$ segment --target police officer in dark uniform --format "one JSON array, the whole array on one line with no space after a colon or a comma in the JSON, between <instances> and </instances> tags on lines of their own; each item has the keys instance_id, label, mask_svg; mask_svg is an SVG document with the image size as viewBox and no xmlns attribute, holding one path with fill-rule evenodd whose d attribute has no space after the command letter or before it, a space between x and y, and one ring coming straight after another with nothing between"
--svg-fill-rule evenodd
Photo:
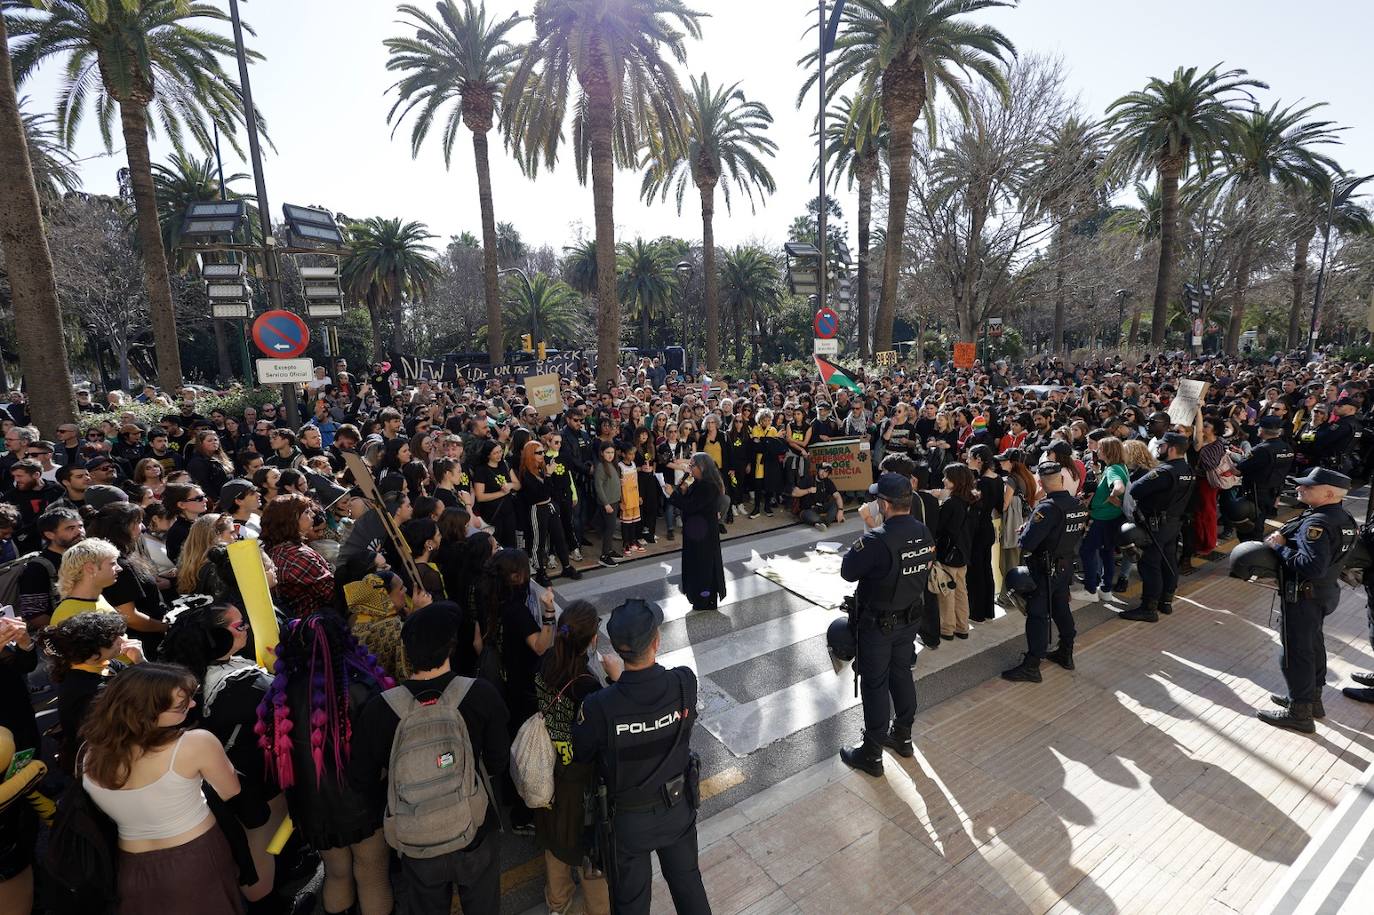
<instances>
[{"instance_id":1,"label":"police officer in dark uniform","mask_svg":"<svg viewBox=\"0 0 1374 915\"><path fill-rule=\"evenodd\" d=\"M1070 589L1075 559L1088 524L1089 512L1079 499L1065 491L1061 463L1043 460L1037 467L1038 478L1045 495L1036 505L1018 540L1026 567L1030 569L1035 582L1035 591L1027 597L1026 635L1027 650L1021 663L1001 674L1004 679L1017 682L1041 682L1040 661L1045 658L1069 670L1074 670L1073 649L1076 631L1070 607ZM1059 634L1059 645L1051 652L1049 648L1051 618Z\"/></svg>"},{"instance_id":2,"label":"police officer in dark uniform","mask_svg":"<svg viewBox=\"0 0 1374 915\"><path fill-rule=\"evenodd\" d=\"M1344 472L1350 469L1353 447L1360 422L1355 415L1359 407L1349 395L1340 395L1333 406L1334 419L1318 427L1309 446L1313 464Z\"/></svg>"},{"instance_id":3,"label":"police officer in dark uniform","mask_svg":"<svg viewBox=\"0 0 1374 915\"><path fill-rule=\"evenodd\" d=\"M1118 614L1121 619L1157 623L1160 613L1172 614L1172 602L1178 581L1178 556L1177 543L1183 518L1187 510L1196 478L1196 472L1186 459L1190 439L1176 431L1163 435L1160 447L1164 461L1131 485L1129 492L1136 505L1137 522L1145 525L1150 534L1150 543L1143 548L1138 566L1142 583L1142 600L1140 606Z\"/></svg>"},{"instance_id":4,"label":"police officer in dark uniform","mask_svg":"<svg viewBox=\"0 0 1374 915\"><path fill-rule=\"evenodd\" d=\"M1284 421L1282 417L1271 415L1259 419L1260 441L1245 458L1235 465L1241 474L1244 488L1251 493L1257 508L1257 522L1248 539L1262 539L1266 532L1265 522L1275 516L1277 499L1292 468L1294 457L1293 447L1283 439Z\"/></svg>"},{"instance_id":5,"label":"police officer in dark uniform","mask_svg":"<svg viewBox=\"0 0 1374 915\"><path fill-rule=\"evenodd\" d=\"M910 733L918 704L913 676L915 642L926 602L934 597L926 592L931 566L935 556L935 541L928 528L911 516L913 492L909 477L885 471L869 491L878 498L860 509L869 528L844 556L840 569L843 580L858 583L851 620L857 644L855 668L859 676L864 718L863 742L840 750L840 758L848 765L879 778L883 773L882 749L886 746L905 758L915 755Z\"/></svg>"},{"instance_id":6,"label":"police officer in dark uniform","mask_svg":"<svg viewBox=\"0 0 1374 915\"><path fill-rule=\"evenodd\" d=\"M1315 731L1314 718L1325 717L1321 695L1326 673L1326 656L1322 629L1324 617L1334 611L1339 599L1338 577L1358 536L1356 523L1343 506L1343 499L1352 485L1349 477L1328 468L1318 467L1297 480L1299 500L1309 508L1300 516L1264 540L1278 554L1282 605L1280 636L1282 648L1281 667L1288 694L1270 696L1281 711L1258 711L1258 717L1269 725L1310 733Z\"/></svg>"},{"instance_id":7,"label":"police officer in dark uniform","mask_svg":"<svg viewBox=\"0 0 1374 915\"><path fill-rule=\"evenodd\" d=\"M710 909L699 868L696 824L699 801L699 764L690 749L690 735L696 717L697 679L689 667L666 669L656 663L663 617L660 607L634 598L615 608L606 626L610 641L625 664L618 681L586 698L571 733L575 761L596 764L604 789L604 817L609 823L610 852L601 848L610 883L613 911L619 915L646 915L650 911L652 874L649 854L656 851L677 912L683 915L709 915Z\"/></svg>"}]
</instances>

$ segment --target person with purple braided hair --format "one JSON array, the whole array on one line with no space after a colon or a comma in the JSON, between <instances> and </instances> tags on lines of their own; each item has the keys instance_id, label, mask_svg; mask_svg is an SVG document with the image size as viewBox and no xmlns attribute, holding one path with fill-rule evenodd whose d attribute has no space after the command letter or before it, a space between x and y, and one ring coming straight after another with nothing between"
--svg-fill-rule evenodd
<instances>
[{"instance_id":1,"label":"person with purple braided hair","mask_svg":"<svg viewBox=\"0 0 1374 915\"><path fill-rule=\"evenodd\" d=\"M393 901L388 874L389 851L382 833L383 806L376 797L354 791L348 784L348 768L354 730L365 703L395 685L376 658L353 635L342 612L324 608L290 624L276 649L275 676L259 709L256 730L269 778L284 790L289 812L299 836L320 853L326 870L320 899L326 914L357 910L364 915L384 915L392 911Z\"/></svg>"}]
</instances>

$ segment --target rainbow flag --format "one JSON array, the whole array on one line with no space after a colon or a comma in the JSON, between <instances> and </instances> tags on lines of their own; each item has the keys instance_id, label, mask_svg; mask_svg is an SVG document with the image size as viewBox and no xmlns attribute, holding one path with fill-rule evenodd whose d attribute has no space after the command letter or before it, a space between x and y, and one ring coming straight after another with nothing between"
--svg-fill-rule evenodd
<instances>
[{"instance_id":1,"label":"rainbow flag","mask_svg":"<svg viewBox=\"0 0 1374 915\"><path fill-rule=\"evenodd\" d=\"M844 388L856 393L861 393L861 388L856 379L839 366L818 355L814 357L820 375L824 383L830 386Z\"/></svg>"}]
</instances>

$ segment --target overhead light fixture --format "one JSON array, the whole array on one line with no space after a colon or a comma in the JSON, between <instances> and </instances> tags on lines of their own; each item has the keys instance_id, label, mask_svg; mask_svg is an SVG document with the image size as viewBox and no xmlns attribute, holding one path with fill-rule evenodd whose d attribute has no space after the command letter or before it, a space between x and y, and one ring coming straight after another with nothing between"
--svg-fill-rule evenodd
<instances>
[{"instance_id":1,"label":"overhead light fixture","mask_svg":"<svg viewBox=\"0 0 1374 915\"><path fill-rule=\"evenodd\" d=\"M211 300L232 301L246 301L249 297L249 290L243 282L208 282L207 287L207 295Z\"/></svg>"},{"instance_id":2,"label":"overhead light fixture","mask_svg":"<svg viewBox=\"0 0 1374 915\"><path fill-rule=\"evenodd\" d=\"M806 242L789 241L785 243L784 248L785 252L789 258L819 258L820 252L816 246Z\"/></svg>"},{"instance_id":3,"label":"overhead light fixture","mask_svg":"<svg viewBox=\"0 0 1374 915\"><path fill-rule=\"evenodd\" d=\"M188 205L184 214L181 235L186 238L200 238L233 236L246 219L248 205L242 200L195 202Z\"/></svg>"},{"instance_id":4,"label":"overhead light fixture","mask_svg":"<svg viewBox=\"0 0 1374 915\"><path fill-rule=\"evenodd\" d=\"M337 281L339 274L337 266L299 266L298 272L303 282Z\"/></svg>"},{"instance_id":5,"label":"overhead light fixture","mask_svg":"<svg viewBox=\"0 0 1374 915\"><path fill-rule=\"evenodd\" d=\"M322 209L285 204L283 210L288 226L288 236L291 243L299 247L325 247L342 248L346 241L334 218L329 212Z\"/></svg>"},{"instance_id":6,"label":"overhead light fixture","mask_svg":"<svg viewBox=\"0 0 1374 915\"><path fill-rule=\"evenodd\" d=\"M302 283L302 293L306 301L307 315L312 318L333 318L342 317L343 312L342 295L339 278L338 258L333 258L334 263L323 265L303 265L296 268Z\"/></svg>"},{"instance_id":7,"label":"overhead light fixture","mask_svg":"<svg viewBox=\"0 0 1374 915\"><path fill-rule=\"evenodd\" d=\"M243 263L213 263L201 265L201 276L206 280L242 280L246 271Z\"/></svg>"}]
</instances>

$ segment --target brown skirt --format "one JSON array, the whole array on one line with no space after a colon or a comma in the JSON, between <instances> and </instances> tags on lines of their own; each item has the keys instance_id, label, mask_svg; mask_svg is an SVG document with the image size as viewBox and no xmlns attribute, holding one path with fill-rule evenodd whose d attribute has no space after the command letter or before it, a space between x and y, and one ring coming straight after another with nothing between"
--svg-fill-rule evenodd
<instances>
[{"instance_id":1,"label":"brown skirt","mask_svg":"<svg viewBox=\"0 0 1374 915\"><path fill-rule=\"evenodd\" d=\"M182 912L193 912L197 915L242 915L242 901L237 882L237 869L228 844L220 829L216 827L192 841L172 848L142 853L120 852L118 866L119 915L169 915Z\"/></svg>"}]
</instances>

